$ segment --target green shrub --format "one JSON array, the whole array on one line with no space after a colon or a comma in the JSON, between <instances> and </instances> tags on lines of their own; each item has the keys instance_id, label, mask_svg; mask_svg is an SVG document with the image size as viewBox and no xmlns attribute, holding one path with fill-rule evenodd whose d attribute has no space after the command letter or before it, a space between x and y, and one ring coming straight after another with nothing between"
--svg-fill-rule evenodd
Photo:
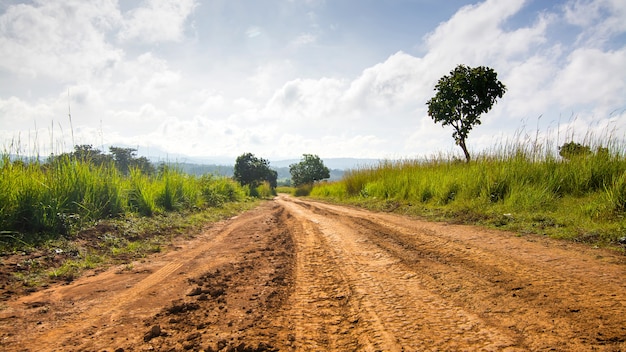
<instances>
[{"instance_id":1,"label":"green shrub","mask_svg":"<svg viewBox=\"0 0 626 352\"><path fill-rule=\"evenodd\" d=\"M301 185L296 188L294 194L294 196L298 197L303 196L309 196L313 187L313 186L309 184L304 184L306 185Z\"/></svg>"}]
</instances>

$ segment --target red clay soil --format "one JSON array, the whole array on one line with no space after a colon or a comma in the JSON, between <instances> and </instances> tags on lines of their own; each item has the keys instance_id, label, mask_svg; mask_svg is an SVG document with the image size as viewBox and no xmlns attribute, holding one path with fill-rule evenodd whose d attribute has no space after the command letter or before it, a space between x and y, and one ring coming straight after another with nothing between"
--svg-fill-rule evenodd
<instances>
[{"instance_id":1,"label":"red clay soil","mask_svg":"<svg viewBox=\"0 0 626 352\"><path fill-rule=\"evenodd\" d=\"M491 351L626 351L626 263L623 254L536 236L525 236L468 226L431 223L405 217L281 196L237 217L218 223L192 240L179 244L176 250L153 256L129 266L115 268L26 295L14 294L0 302L0 351L439 351L464 350Z\"/></svg>"}]
</instances>

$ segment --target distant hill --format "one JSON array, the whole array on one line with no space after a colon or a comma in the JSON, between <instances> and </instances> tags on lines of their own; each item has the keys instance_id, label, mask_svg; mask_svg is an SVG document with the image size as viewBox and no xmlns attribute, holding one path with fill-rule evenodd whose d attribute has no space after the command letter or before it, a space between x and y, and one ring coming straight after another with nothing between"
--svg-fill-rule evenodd
<instances>
[{"instance_id":1,"label":"distant hill","mask_svg":"<svg viewBox=\"0 0 626 352\"><path fill-rule=\"evenodd\" d=\"M224 165L187 162L167 162L165 163L173 166L186 173L193 175L199 175L210 174L227 177L232 177L234 172L234 164L222 164ZM355 169L379 164L379 159L338 158L330 158L328 159L323 159L324 165L330 169L330 180L338 180L342 178L346 170ZM278 180L286 180L291 178L289 170L289 165L300 162L300 159L291 159L289 160L270 161L270 167L278 172ZM156 165L164 161L155 162Z\"/></svg>"},{"instance_id":2,"label":"distant hill","mask_svg":"<svg viewBox=\"0 0 626 352\"><path fill-rule=\"evenodd\" d=\"M200 164L185 162L165 162L165 163L185 173L192 175L197 175L212 174L217 176L232 177L234 172L234 168L233 165ZM157 165L162 163L158 162Z\"/></svg>"},{"instance_id":3,"label":"distant hill","mask_svg":"<svg viewBox=\"0 0 626 352\"><path fill-rule=\"evenodd\" d=\"M212 174L217 176L232 177L234 173L234 166L230 165L224 165L184 163L166 163L187 174L201 176L199 175ZM270 161L270 168L276 170L278 180L286 180L292 178L288 167L276 167ZM330 176L329 180L337 180L342 178L345 170L337 169L330 169Z\"/></svg>"},{"instance_id":4,"label":"distant hill","mask_svg":"<svg viewBox=\"0 0 626 352\"><path fill-rule=\"evenodd\" d=\"M360 167L370 166L374 165L378 165L380 159L372 159L350 158L331 158L323 159L324 165L331 169L345 170L356 169ZM289 160L270 161L270 165L274 167L287 167L291 164L297 163L301 161L300 159L291 159Z\"/></svg>"}]
</instances>

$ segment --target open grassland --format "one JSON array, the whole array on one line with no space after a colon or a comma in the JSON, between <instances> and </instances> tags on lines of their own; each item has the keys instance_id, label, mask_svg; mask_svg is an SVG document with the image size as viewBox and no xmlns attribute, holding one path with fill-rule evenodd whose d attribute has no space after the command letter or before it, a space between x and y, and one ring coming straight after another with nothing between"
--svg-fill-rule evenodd
<instances>
[{"instance_id":1,"label":"open grassland","mask_svg":"<svg viewBox=\"0 0 626 352\"><path fill-rule=\"evenodd\" d=\"M310 193L312 197L337 201L378 209L442 220L485 225L516 231L521 234L533 233L602 245L618 245L626 240L626 158L623 145L615 142L590 144L586 152L564 158L555 151L538 144L505 146L478 156L470 163L461 162L457 159L443 156L422 160L386 161L376 166L349 171L340 182L317 184Z\"/></svg>"}]
</instances>

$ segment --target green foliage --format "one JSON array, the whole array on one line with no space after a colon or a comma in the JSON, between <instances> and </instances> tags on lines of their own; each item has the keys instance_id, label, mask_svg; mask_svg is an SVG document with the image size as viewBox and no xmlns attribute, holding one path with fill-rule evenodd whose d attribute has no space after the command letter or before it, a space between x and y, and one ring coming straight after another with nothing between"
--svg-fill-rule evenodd
<instances>
[{"instance_id":1,"label":"green foliage","mask_svg":"<svg viewBox=\"0 0 626 352\"><path fill-rule=\"evenodd\" d=\"M450 125L454 128L453 137L455 141L462 149L468 162L470 157L466 144L467 137L473 126L481 124L480 115L489 111L497 99L504 95L506 88L497 78L497 74L493 69L482 66L473 68L463 65L459 65L448 75L444 75L435 86L436 95L427 102L428 114L435 122L440 123L444 126Z\"/></svg>"},{"instance_id":2,"label":"green foliage","mask_svg":"<svg viewBox=\"0 0 626 352\"><path fill-rule=\"evenodd\" d=\"M626 173L621 174L623 175L616 176L614 181L606 187L606 199L608 203L608 208L617 214L622 214L626 213Z\"/></svg>"},{"instance_id":3,"label":"green foliage","mask_svg":"<svg viewBox=\"0 0 626 352\"><path fill-rule=\"evenodd\" d=\"M136 168L141 170L143 174L151 175L155 173L155 168L149 161L146 157L136 157L136 149L132 148L109 147L110 151L113 156L115 164L118 169L122 174L127 175L131 172L131 170Z\"/></svg>"},{"instance_id":4,"label":"green foliage","mask_svg":"<svg viewBox=\"0 0 626 352\"><path fill-rule=\"evenodd\" d=\"M299 197L309 196L313 187L313 185L311 184L304 184L295 188L294 192L293 193L294 196Z\"/></svg>"},{"instance_id":5,"label":"green foliage","mask_svg":"<svg viewBox=\"0 0 626 352\"><path fill-rule=\"evenodd\" d=\"M271 188L275 188L277 184L277 172L269 168L269 161L261 158L258 158L251 153L245 153L237 157L234 168L234 174L233 178L243 186L249 186L251 191L253 190L265 181L269 182Z\"/></svg>"},{"instance_id":6,"label":"green foliage","mask_svg":"<svg viewBox=\"0 0 626 352\"><path fill-rule=\"evenodd\" d=\"M236 182L228 178L221 177L217 177L210 175L204 175L199 179L200 187L200 192L204 202L207 206L216 207L222 206L224 203L242 201L245 197L245 192Z\"/></svg>"},{"instance_id":7,"label":"green foliage","mask_svg":"<svg viewBox=\"0 0 626 352\"><path fill-rule=\"evenodd\" d=\"M60 267L52 269L48 272L50 278L59 279L70 281L74 280L81 272L87 269L92 269L96 267L102 260L101 256L90 254L84 254L78 259L71 259L64 262Z\"/></svg>"},{"instance_id":8,"label":"green foliage","mask_svg":"<svg viewBox=\"0 0 626 352\"><path fill-rule=\"evenodd\" d=\"M256 186L255 192L256 196L260 198L271 198L277 195L276 191L274 187L271 187L270 183L268 181L261 183L257 188Z\"/></svg>"},{"instance_id":9,"label":"green foliage","mask_svg":"<svg viewBox=\"0 0 626 352\"><path fill-rule=\"evenodd\" d=\"M293 194L294 190L296 190L292 187L288 186L280 186L275 189L275 191L278 193Z\"/></svg>"},{"instance_id":10,"label":"green foliage","mask_svg":"<svg viewBox=\"0 0 626 352\"><path fill-rule=\"evenodd\" d=\"M74 147L74 152L70 154L70 157L80 161L85 162L96 165L102 165L114 162L113 156L104 154L98 149L94 149L92 145L78 145Z\"/></svg>"},{"instance_id":11,"label":"green foliage","mask_svg":"<svg viewBox=\"0 0 626 352\"><path fill-rule=\"evenodd\" d=\"M136 212L144 216L152 216L158 211L156 202L157 192L157 184L153 182L148 175L143 175L139 169L132 169L130 175L128 182L130 187L128 189L129 191L127 196L129 211Z\"/></svg>"},{"instance_id":12,"label":"green foliage","mask_svg":"<svg viewBox=\"0 0 626 352\"><path fill-rule=\"evenodd\" d=\"M296 187L307 184L312 184L317 181L331 177L330 176L330 171L323 163L319 156L310 154L303 154L303 157L299 163L293 164L290 165L290 170L292 183Z\"/></svg>"},{"instance_id":13,"label":"green foliage","mask_svg":"<svg viewBox=\"0 0 626 352\"><path fill-rule=\"evenodd\" d=\"M591 154L591 150L589 146L585 146L581 144L572 141L565 144L559 148L559 155L565 159L570 159L578 157L583 157Z\"/></svg>"}]
</instances>

